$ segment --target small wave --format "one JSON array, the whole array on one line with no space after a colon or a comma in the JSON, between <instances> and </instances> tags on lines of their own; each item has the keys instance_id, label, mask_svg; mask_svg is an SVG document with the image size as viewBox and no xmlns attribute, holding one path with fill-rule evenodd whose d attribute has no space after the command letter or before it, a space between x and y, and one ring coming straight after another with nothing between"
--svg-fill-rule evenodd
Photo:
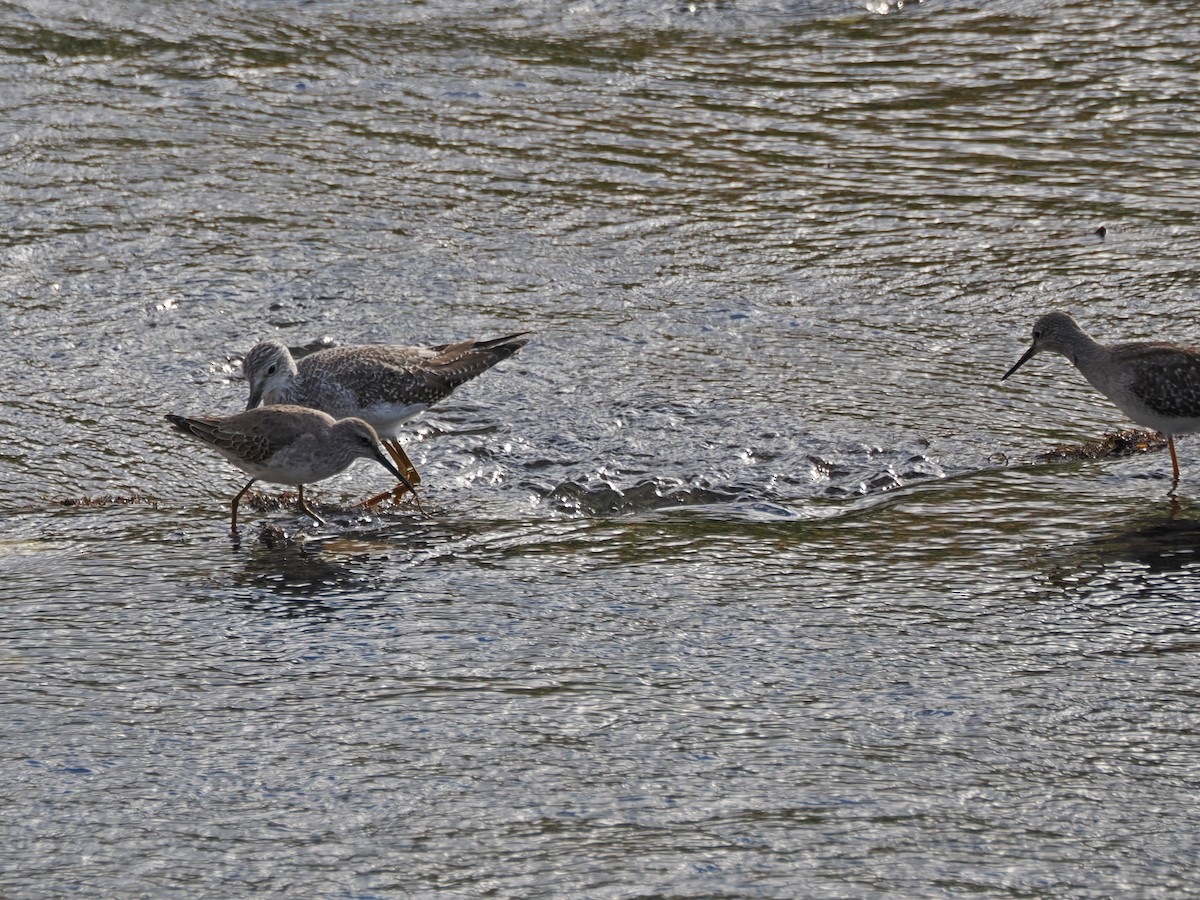
<instances>
[{"instance_id":1,"label":"small wave","mask_svg":"<svg viewBox=\"0 0 1200 900\"><path fill-rule=\"evenodd\" d=\"M772 460L772 466L724 473L730 480L644 475L626 485L611 472L579 475L540 490L543 501L561 513L586 516L634 515L643 513L711 507L736 518L771 519L824 517L837 514L837 509L918 484L944 479L947 475L940 463L925 454L903 449L868 448L858 460L809 454L787 460L780 458Z\"/></svg>"},{"instance_id":2,"label":"small wave","mask_svg":"<svg viewBox=\"0 0 1200 900\"><path fill-rule=\"evenodd\" d=\"M598 480L590 485L573 481L562 483L551 490L544 499L560 511L591 516L639 513L668 508L725 503L737 499L741 493L737 491L690 484L678 479L654 478L638 482L627 488L618 488L609 482Z\"/></svg>"}]
</instances>

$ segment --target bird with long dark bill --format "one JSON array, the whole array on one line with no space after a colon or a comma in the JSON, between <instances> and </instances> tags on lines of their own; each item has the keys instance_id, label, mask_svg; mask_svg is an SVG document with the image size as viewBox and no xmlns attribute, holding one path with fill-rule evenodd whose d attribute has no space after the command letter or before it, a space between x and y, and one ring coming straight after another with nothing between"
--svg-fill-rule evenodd
<instances>
[{"instance_id":1,"label":"bird with long dark bill","mask_svg":"<svg viewBox=\"0 0 1200 900\"><path fill-rule=\"evenodd\" d=\"M421 479L399 442L400 425L451 394L457 388L516 353L529 341L526 332L488 340L468 340L435 346L361 345L331 348L294 359L287 346L275 339L258 342L246 355L242 366L250 387L247 410L262 404L294 404L319 409L338 418L353 416L364 419L376 429L386 449L405 476L403 483L410 488ZM382 494L368 502L372 503L388 495Z\"/></svg>"},{"instance_id":2,"label":"bird with long dark bill","mask_svg":"<svg viewBox=\"0 0 1200 900\"><path fill-rule=\"evenodd\" d=\"M244 411L228 416L182 416L169 414L165 417L177 431L211 447L252 478L232 500L231 530L236 537L238 504L251 486L258 480L298 487L299 505L306 514L321 525L326 523L305 501L304 486L339 474L358 458L376 461L412 489L401 472L382 452L378 435L370 424L358 418L335 419L327 413L294 405L277 405Z\"/></svg>"},{"instance_id":3,"label":"bird with long dark bill","mask_svg":"<svg viewBox=\"0 0 1200 900\"><path fill-rule=\"evenodd\" d=\"M1039 317L1032 329L1032 345L1001 379L1006 380L1038 353L1051 352L1067 357L1092 385L1112 402L1133 422L1166 435L1172 462L1174 481L1179 481L1180 473L1174 438L1178 435L1200 431L1200 349L1167 342L1131 342L1105 345L1094 340L1065 312L1051 312Z\"/></svg>"}]
</instances>

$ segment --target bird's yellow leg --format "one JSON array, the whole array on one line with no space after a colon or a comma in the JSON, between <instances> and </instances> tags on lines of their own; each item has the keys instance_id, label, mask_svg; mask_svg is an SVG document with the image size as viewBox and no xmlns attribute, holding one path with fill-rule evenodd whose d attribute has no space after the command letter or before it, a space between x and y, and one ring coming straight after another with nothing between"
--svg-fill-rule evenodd
<instances>
[{"instance_id":1,"label":"bird's yellow leg","mask_svg":"<svg viewBox=\"0 0 1200 900\"><path fill-rule=\"evenodd\" d=\"M237 516L239 503L242 498L256 481L253 477L238 493L234 498L232 502L231 527L231 531L236 538L237 533Z\"/></svg>"},{"instance_id":2,"label":"bird's yellow leg","mask_svg":"<svg viewBox=\"0 0 1200 900\"><path fill-rule=\"evenodd\" d=\"M327 524L317 513L310 508L305 499L304 494L303 485L300 485L298 491L299 501L299 505L302 510L319 524L323 525Z\"/></svg>"},{"instance_id":3,"label":"bird's yellow leg","mask_svg":"<svg viewBox=\"0 0 1200 900\"><path fill-rule=\"evenodd\" d=\"M392 458L401 474L407 482L403 481L395 487L363 501L362 506L369 507L375 506L390 498L394 502L398 502L411 489L415 498L415 486L420 483L421 479L415 467L398 441L390 439L382 441L384 447Z\"/></svg>"},{"instance_id":4,"label":"bird's yellow leg","mask_svg":"<svg viewBox=\"0 0 1200 900\"><path fill-rule=\"evenodd\" d=\"M397 490L401 491L405 490L402 484L395 488L391 488L374 496L362 501L360 506L368 508L372 508L378 505L390 497L392 497Z\"/></svg>"}]
</instances>

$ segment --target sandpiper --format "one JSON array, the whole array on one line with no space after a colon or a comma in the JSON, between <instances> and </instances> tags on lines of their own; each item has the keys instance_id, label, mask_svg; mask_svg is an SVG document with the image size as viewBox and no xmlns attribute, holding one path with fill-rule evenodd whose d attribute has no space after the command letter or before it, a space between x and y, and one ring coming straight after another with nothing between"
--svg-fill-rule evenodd
<instances>
[{"instance_id":1,"label":"sandpiper","mask_svg":"<svg viewBox=\"0 0 1200 900\"><path fill-rule=\"evenodd\" d=\"M345 470L357 458L375 459L404 483L406 477L382 454L377 433L368 422L353 417L336 420L327 413L294 405L276 405L225 416L181 416L169 414L165 417L176 430L214 448L231 463L253 477L232 501L231 530L236 537L238 503L256 480L288 485L297 485L301 509L318 523L325 524L304 499L304 485L328 478Z\"/></svg>"},{"instance_id":2,"label":"sandpiper","mask_svg":"<svg viewBox=\"0 0 1200 900\"><path fill-rule=\"evenodd\" d=\"M1135 342L1106 345L1098 343L1082 330L1070 316L1062 312L1050 312L1040 317L1032 327L1033 344L1001 380L1007 379L1038 352L1056 352L1070 360L1094 387L1103 394L1134 422L1161 432L1166 436L1171 457L1175 482L1179 481L1180 473L1174 442L1174 436L1200 430L1200 350L1167 342Z\"/></svg>"},{"instance_id":3,"label":"sandpiper","mask_svg":"<svg viewBox=\"0 0 1200 900\"><path fill-rule=\"evenodd\" d=\"M242 365L250 387L247 410L263 404L295 404L321 410L337 417L353 416L363 418L376 429L384 445L404 475L403 482L410 489L421 480L398 441L400 426L462 385L513 354L526 344L528 331L485 341L471 340L429 347L366 345L333 348L306 355L297 362L284 344L276 340L259 341L247 354Z\"/></svg>"}]
</instances>

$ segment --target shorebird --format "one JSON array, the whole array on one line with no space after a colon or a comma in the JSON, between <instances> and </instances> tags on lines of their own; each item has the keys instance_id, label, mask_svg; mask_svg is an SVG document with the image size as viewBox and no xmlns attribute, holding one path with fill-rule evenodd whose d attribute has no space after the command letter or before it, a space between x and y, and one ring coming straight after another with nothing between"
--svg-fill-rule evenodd
<instances>
[{"instance_id":1,"label":"shorebird","mask_svg":"<svg viewBox=\"0 0 1200 900\"><path fill-rule=\"evenodd\" d=\"M355 416L364 419L376 429L390 455L404 474L403 483L410 491L421 479L398 440L400 426L462 385L513 354L526 344L528 331L485 341L471 340L429 347L377 345L349 346L318 351L295 361L287 347L275 339L257 343L242 361L250 389L247 410L262 404L295 404L321 410L336 417ZM378 503L386 493L367 502Z\"/></svg>"},{"instance_id":2,"label":"shorebird","mask_svg":"<svg viewBox=\"0 0 1200 900\"><path fill-rule=\"evenodd\" d=\"M1070 316L1062 312L1050 312L1040 317L1032 327L1033 344L1001 380L1007 379L1039 352L1056 352L1070 360L1092 385L1109 399L1132 421L1166 435L1176 483L1181 477L1174 442L1175 436L1200 430L1200 350L1167 342L1135 342L1105 345L1098 343L1082 330Z\"/></svg>"},{"instance_id":3,"label":"shorebird","mask_svg":"<svg viewBox=\"0 0 1200 900\"><path fill-rule=\"evenodd\" d=\"M256 480L288 485L297 485L301 510L320 524L326 523L304 500L304 485L331 477L345 470L357 458L376 460L404 483L406 477L382 454L377 433L368 423L358 418L335 419L327 413L294 405L277 405L242 412L223 417L165 415L177 431L212 447L231 463L252 477L232 501L231 530L236 538L238 504Z\"/></svg>"}]
</instances>

